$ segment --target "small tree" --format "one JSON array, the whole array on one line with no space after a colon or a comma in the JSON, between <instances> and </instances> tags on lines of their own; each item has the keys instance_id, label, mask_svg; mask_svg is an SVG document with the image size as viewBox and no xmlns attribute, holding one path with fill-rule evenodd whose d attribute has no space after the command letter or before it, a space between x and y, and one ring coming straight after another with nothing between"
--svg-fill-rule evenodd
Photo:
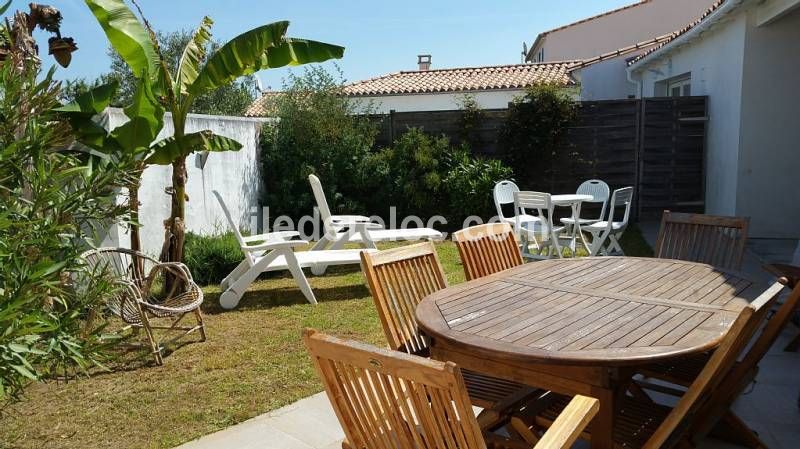
<instances>
[{"instance_id":1,"label":"small tree","mask_svg":"<svg viewBox=\"0 0 800 449\"><path fill-rule=\"evenodd\" d=\"M113 47L135 75L148 82L171 114L175 134L154 144L146 163L172 165L171 216L165 223L165 241L161 257L164 261L181 261L183 257L187 171L186 158L195 151L235 151L241 149L241 144L231 139L216 135L208 130L191 133L185 132L187 117L196 99L238 79L264 69L318 62L342 57L345 48L324 43L287 37L288 21L277 22L255 28L236 37L211 54L207 54L213 21L205 16L183 51L177 69L173 74L160 50L157 36L143 16L141 22L122 0L85 0L100 24Z\"/></svg>"},{"instance_id":2,"label":"small tree","mask_svg":"<svg viewBox=\"0 0 800 449\"><path fill-rule=\"evenodd\" d=\"M529 180L549 179L567 152L562 147L568 128L576 118L576 105L562 89L555 85L535 85L527 90L526 95L514 101L509 110L507 119L500 133L500 144L503 160L511 167L525 188L534 187Z\"/></svg>"},{"instance_id":3,"label":"small tree","mask_svg":"<svg viewBox=\"0 0 800 449\"><path fill-rule=\"evenodd\" d=\"M336 212L360 210L364 205L358 177L360 163L368 155L373 144L377 129L359 106L343 95L341 77L337 78L320 67L311 67L300 76L291 75L282 93L277 96L273 105L278 121L265 125L262 134L262 172L266 188L265 203L277 214L285 214L295 218L311 213L315 203L308 184L308 174L317 174L321 179L331 208Z\"/></svg>"}]
</instances>

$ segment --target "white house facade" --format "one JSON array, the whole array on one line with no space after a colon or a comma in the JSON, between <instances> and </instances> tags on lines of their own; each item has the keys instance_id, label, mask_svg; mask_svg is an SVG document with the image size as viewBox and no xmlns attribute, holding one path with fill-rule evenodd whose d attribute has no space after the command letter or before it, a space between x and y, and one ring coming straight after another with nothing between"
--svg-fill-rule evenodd
<instances>
[{"instance_id":1,"label":"white house facade","mask_svg":"<svg viewBox=\"0 0 800 449\"><path fill-rule=\"evenodd\" d=\"M526 57L528 62L539 62L573 60L590 58L670 33L702 14L715 0L643 0L636 3L591 17L551 30L538 34Z\"/></svg>"},{"instance_id":2,"label":"white house facade","mask_svg":"<svg viewBox=\"0 0 800 449\"><path fill-rule=\"evenodd\" d=\"M751 237L800 239L800 214L797 169L800 165L800 90L797 85L800 68L800 0L720 0L713 5L703 17L675 33L670 40L655 47L630 62L629 79L636 84L637 96L646 97L672 95L707 95L709 99L706 169L706 213L751 217Z\"/></svg>"}]
</instances>

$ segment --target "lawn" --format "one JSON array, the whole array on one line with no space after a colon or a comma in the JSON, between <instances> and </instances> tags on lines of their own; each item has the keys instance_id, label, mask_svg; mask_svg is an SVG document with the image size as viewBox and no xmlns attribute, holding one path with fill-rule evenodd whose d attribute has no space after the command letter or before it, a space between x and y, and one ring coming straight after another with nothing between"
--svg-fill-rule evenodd
<instances>
[{"instance_id":1,"label":"lawn","mask_svg":"<svg viewBox=\"0 0 800 449\"><path fill-rule=\"evenodd\" d=\"M219 288L206 286L204 308L208 337L208 342L186 344L167 355L163 367L152 366L147 359L126 363L113 371L69 382L32 385L25 400L4 410L0 423L0 448L169 448L288 404L322 390L300 340L300 331L307 326L337 335L383 345L385 341L367 288L360 270L354 267L331 269L325 277L309 277L320 303L316 306L309 305L290 278L271 276L253 285L235 311L223 311L218 305ZM464 277L455 246L450 241L436 245L450 284L463 283ZM629 255L650 255L650 249L633 227L623 238L623 246Z\"/></svg>"}]
</instances>

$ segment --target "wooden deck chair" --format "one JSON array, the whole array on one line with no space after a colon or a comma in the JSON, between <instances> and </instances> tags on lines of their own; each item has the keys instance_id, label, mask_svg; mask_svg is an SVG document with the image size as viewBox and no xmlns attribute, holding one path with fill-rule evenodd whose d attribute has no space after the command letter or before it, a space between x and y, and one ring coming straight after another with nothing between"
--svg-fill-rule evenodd
<instances>
[{"instance_id":1,"label":"wooden deck chair","mask_svg":"<svg viewBox=\"0 0 800 449\"><path fill-rule=\"evenodd\" d=\"M241 233L219 192L213 191L222 209L231 230L236 237L245 258L221 283L220 287L223 291L219 300L222 307L226 309L235 308L250 285L264 272L288 270L297 283L301 291L310 304L316 304L317 300L302 269L322 265L354 265L360 263L360 253L364 250L336 250L295 252L293 248L308 245L308 241L292 239L299 236L299 232L291 231L276 232L245 237Z\"/></svg>"},{"instance_id":2,"label":"wooden deck chair","mask_svg":"<svg viewBox=\"0 0 800 449\"><path fill-rule=\"evenodd\" d=\"M774 314L770 317L730 371L724 375L724 379L714 396L714 400L709 402L695 426L695 433L703 435L708 434L718 422L722 422L725 433L754 448L762 444L756 435L729 409L733 403L755 379L758 372L758 365L790 321L793 313L800 303L800 287L795 286ZM639 371L646 378L635 381L639 388L676 396L685 395L685 390L660 383L655 383L646 379L656 379L667 382L679 387L689 387L700 374L704 365L711 358L711 354L702 354L678 363L664 363L652 365ZM781 283L775 283L759 298L770 298L770 305L775 301L784 287Z\"/></svg>"},{"instance_id":3,"label":"wooden deck chair","mask_svg":"<svg viewBox=\"0 0 800 449\"><path fill-rule=\"evenodd\" d=\"M638 396L620 395L615 412L615 426L613 433L616 447L628 449L669 449L685 441L691 446L691 438L702 435L689 435L688 429L695 429L698 423L706 420L706 407L715 399L724 379L734 365L738 356L761 324L777 297L776 289L770 288L742 310L723 338L718 347L674 407L669 407ZM544 406L531 405L512 417L511 425L526 440L536 441L535 429L547 428L559 415L569 401L568 397L554 395L539 401L546 401ZM591 440L591 435L587 432L582 437Z\"/></svg>"},{"instance_id":4,"label":"wooden deck chair","mask_svg":"<svg viewBox=\"0 0 800 449\"><path fill-rule=\"evenodd\" d=\"M749 218L717 216L699 214L677 213L664 210L661 225L654 252L656 258L676 259L704 263L722 268L737 270L741 269L747 238Z\"/></svg>"},{"instance_id":5,"label":"wooden deck chair","mask_svg":"<svg viewBox=\"0 0 800 449\"><path fill-rule=\"evenodd\" d=\"M371 253L362 253L362 267L389 345L391 349L425 357L429 357L429 340L419 329L415 313L416 307L426 296L447 287L447 282L433 243L427 242ZM490 425L504 418L510 408L526 400L536 390L521 384L464 370L464 375L469 396L474 404L485 409L478 419L482 425Z\"/></svg>"},{"instance_id":6,"label":"wooden deck chair","mask_svg":"<svg viewBox=\"0 0 800 449\"><path fill-rule=\"evenodd\" d=\"M800 267L786 264L776 264L767 264L763 266L763 269L779 278L779 282L787 286L788 288L793 290L800 282ZM785 346L784 351L791 352L797 352L800 347L800 334L798 334Z\"/></svg>"},{"instance_id":7,"label":"wooden deck chair","mask_svg":"<svg viewBox=\"0 0 800 449\"><path fill-rule=\"evenodd\" d=\"M306 329L304 340L345 435L342 445L344 449L503 449L529 448L533 446L493 433L482 431L471 408L461 371L453 362L445 363L350 341L345 341ZM536 449L569 449L598 410L598 400L576 395L537 445Z\"/></svg>"},{"instance_id":8,"label":"wooden deck chair","mask_svg":"<svg viewBox=\"0 0 800 449\"><path fill-rule=\"evenodd\" d=\"M523 264L523 260L516 237L510 225L506 223L492 223L470 227L453 233L453 239L458 249L467 280L476 279Z\"/></svg>"},{"instance_id":9,"label":"wooden deck chair","mask_svg":"<svg viewBox=\"0 0 800 449\"><path fill-rule=\"evenodd\" d=\"M398 241L411 241L426 240L441 241L444 237L442 233L430 228L383 229L380 224L372 222L369 217L358 215L332 215L323 189L319 178L312 174L308 178L324 226L324 234L311 250L338 249L348 243L357 243L364 247L374 249L377 242ZM314 274L320 274L316 270Z\"/></svg>"},{"instance_id":10,"label":"wooden deck chair","mask_svg":"<svg viewBox=\"0 0 800 449\"><path fill-rule=\"evenodd\" d=\"M592 240L589 250L591 256L604 255L608 256L616 254L624 255L624 252L619 242L619 240L626 230L629 223L630 213L633 200L633 186L614 190L609 204L608 219L605 221L601 221L581 228L592 235ZM616 210L618 207L624 207L624 211L621 220L615 222Z\"/></svg>"},{"instance_id":11,"label":"wooden deck chair","mask_svg":"<svg viewBox=\"0 0 800 449\"><path fill-rule=\"evenodd\" d=\"M515 207L523 211L536 210L540 220L536 222L522 222L518 217L515 223L514 230L521 242L522 253L523 257L534 259L551 258L554 252L560 258L564 257L558 239L558 234L564 230L564 226L556 226L554 220L554 206L549 193L524 191L514 193ZM541 254L543 250L547 250L546 257ZM531 245L537 253L531 253Z\"/></svg>"}]
</instances>

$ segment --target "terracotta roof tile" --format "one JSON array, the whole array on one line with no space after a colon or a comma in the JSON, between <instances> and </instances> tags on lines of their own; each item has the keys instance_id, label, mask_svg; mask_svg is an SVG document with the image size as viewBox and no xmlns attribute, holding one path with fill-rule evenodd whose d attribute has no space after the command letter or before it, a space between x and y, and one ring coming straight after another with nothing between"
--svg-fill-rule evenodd
<instances>
[{"instance_id":1,"label":"terracotta roof tile","mask_svg":"<svg viewBox=\"0 0 800 449\"><path fill-rule=\"evenodd\" d=\"M274 116L276 111L275 100L283 93L279 91L264 91L259 98L256 99L247 109L244 114L245 117L267 117Z\"/></svg>"},{"instance_id":2,"label":"terracotta roof tile","mask_svg":"<svg viewBox=\"0 0 800 449\"><path fill-rule=\"evenodd\" d=\"M568 76L568 69L578 61L562 61L545 63L506 65L400 72L353 83L344 87L345 94L352 96L392 95L457 92L503 89L519 89L542 83L553 83L564 86L573 85L574 81Z\"/></svg>"},{"instance_id":3,"label":"terracotta roof tile","mask_svg":"<svg viewBox=\"0 0 800 449\"><path fill-rule=\"evenodd\" d=\"M721 7L727 0L718 0L705 11L703 15L693 21L684 27L668 35L668 38L656 46L651 48L645 52L628 62L629 67L630 66L640 61L656 51L662 48L679 37L685 34L705 20Z\"/></svg>"}]
</instances>

